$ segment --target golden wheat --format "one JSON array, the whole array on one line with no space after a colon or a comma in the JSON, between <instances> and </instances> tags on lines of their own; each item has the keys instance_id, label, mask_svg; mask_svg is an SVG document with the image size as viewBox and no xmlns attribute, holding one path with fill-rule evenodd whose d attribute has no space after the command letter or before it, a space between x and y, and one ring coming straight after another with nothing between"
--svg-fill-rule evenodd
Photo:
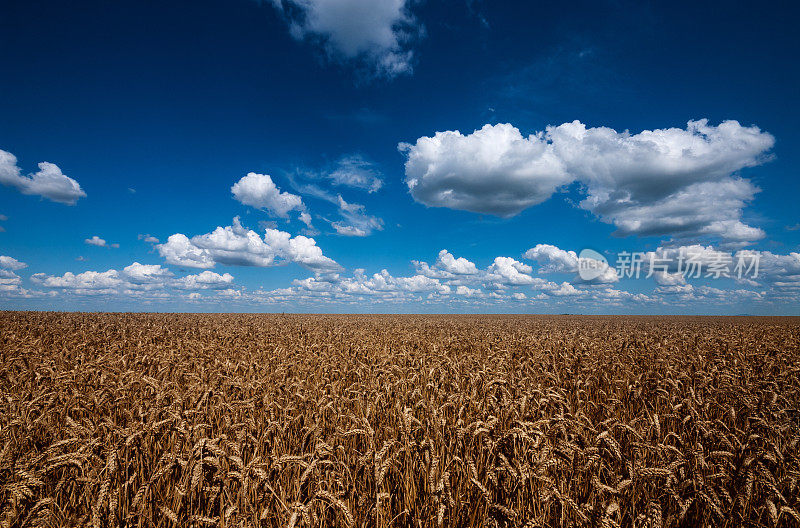
<instances>
[{"instance_id":1,"label":"golden wheat","mask_svg":"<svg viewBox=\"0 0 800 528\"><path fill-rule=\"evenodd\" d=\"M594 317L442 316L329 316L68 314L0 312L0 526L195 527L447 527L509 526L563 527L800 526L800 321L795 319Z\"/></svg>"}]
</instances>

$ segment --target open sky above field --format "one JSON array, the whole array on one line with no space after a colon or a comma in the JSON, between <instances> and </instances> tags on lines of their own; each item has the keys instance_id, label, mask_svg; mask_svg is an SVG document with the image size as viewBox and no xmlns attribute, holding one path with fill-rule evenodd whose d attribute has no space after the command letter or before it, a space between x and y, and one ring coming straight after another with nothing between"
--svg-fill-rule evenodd
<instances>
[{"instance_id":1,"label":"open sky above field","mask_svg":"<svg viewBox=\"0 0 800 528\"><path fill-rule=\"evenodd\" d=\"M216 311L800 314L800 189L799 78L796 11L780 4L593 2L493 2L477 0L357 0L33 1L11 0L0 11L0 309Z\"/></svg>"}]
</instances>

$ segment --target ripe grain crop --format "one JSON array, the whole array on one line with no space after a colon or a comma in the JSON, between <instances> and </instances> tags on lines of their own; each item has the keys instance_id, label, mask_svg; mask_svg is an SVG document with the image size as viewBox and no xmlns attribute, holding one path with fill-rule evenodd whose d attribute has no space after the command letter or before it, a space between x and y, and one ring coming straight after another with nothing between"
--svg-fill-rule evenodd
<instances>
[{"instance_id":1,"label":"ripe grain crop","mask_svg":"<svg viewBox=\"0 0 800 528\"><path fill-rule=\"evenodd\" d=\"M800 526L800 319L464 316L335 316L64 314L0 312L0 526L195 527L469 527L488 526L553 527Z\"/></svg>"}]
</instances>

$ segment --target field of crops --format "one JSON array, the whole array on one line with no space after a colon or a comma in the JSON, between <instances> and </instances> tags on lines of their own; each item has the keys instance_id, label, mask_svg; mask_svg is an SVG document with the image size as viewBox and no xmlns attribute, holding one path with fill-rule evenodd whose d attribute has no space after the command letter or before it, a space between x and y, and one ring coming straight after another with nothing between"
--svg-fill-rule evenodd
<instances>
[{"instance_id":1,"label":"field of crops","mask_svg":"<svg viewBox=\"0 0 800 528\"><path fill-rule=\"evenodd\" d=\"M0 312L0 526L199 526L243 527L634 526L800 526L800 319L627 318L484 316L338 316L41 314Z\"/></svg>"}]
</instances>

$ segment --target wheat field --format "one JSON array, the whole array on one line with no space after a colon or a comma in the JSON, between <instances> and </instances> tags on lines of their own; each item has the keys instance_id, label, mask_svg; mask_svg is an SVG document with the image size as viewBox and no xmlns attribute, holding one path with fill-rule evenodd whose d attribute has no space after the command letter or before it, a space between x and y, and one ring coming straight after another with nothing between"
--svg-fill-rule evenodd
<instances>
[{"instance_id":1,"label":"wheat field","mask_svg":"<svg viewBox=\"0 0 800 528\"><path fill-rule=\"evenodd\" d=\"M50 526L345 527L462 527L495 526L545 527L800 526L800 319L468 316L338 316L66 314L3 312L0 316L0 521L2 527Z\"/></svg>"}]
</instances>

